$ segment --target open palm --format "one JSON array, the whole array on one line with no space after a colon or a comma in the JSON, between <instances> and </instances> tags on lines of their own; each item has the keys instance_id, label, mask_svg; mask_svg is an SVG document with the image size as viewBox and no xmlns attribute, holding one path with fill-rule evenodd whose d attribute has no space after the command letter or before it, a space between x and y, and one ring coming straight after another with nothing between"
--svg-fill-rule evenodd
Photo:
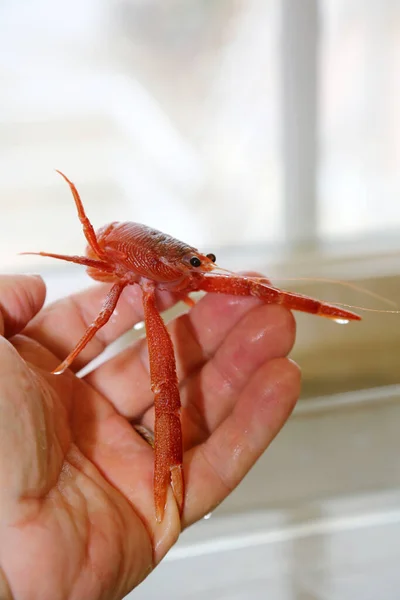
<instances>
[{"instance_id":1,"label":"open palm","mask_svg":"<svg viewBox=\"0 0 400 600\"><path fill-rule=\"evenodd\" d=\"M289 415L299 394L299 373L297 367L285 357L293 345L295 326L291 314L282 307L261 305L258 300L208 294L190 312L169 324L176 353L181 392L186 492L182 521L170 491L163 523L155 521L153 494L153 449L135 430L133 423L152 431L153 417L145 339L130 347L82 379L70 371L58 376L49 373L67 355L98 312L108 286L100 285L41 310L46 292L41 278L25 276L0 277L0 337L0 598L55 600L121 599L151 571L177 539L181 530L215 508L236 486L272 440ZM115 315L75 361L73 369L78 372L110 343L143 318L139 291L135 286L124 290ZM158 298L164 308L174 301L167 295Z\"/></svg>"}]
</instances>

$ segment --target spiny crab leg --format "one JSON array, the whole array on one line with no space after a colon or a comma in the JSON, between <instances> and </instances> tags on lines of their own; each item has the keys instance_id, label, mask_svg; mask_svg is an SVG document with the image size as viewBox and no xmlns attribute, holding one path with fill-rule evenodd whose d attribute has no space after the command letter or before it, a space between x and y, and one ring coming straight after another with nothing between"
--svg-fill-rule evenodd
<instances>
[{"instance_id":1,"label":"spiny crab leg","mask_svg":"<svg viewBox=\"0 0 400 600\"><path fill-rule=\"evenodd\" d=\"M150 366L151 388L154 394L155 420L154 432L155 440L154 448L155 456L154 481L154 491L156 518L158 522L162 522L166 503L167 490L171 484L180 515L183 509L184 487L182 460L182 438L180 418L180 400L173 345L166 327L156 307L154 286L149 283L143 291L143 301Z\"/></svg>"},{"instance_id":2,"label":"spiny crab leg","mask_svg":"<svg viewBox=\"0 0 400 600\"><path fill-rule=\"evenodd\" d=\"M114 273L114 269L112 265L105 261L96 259L92 259L87 257L68 255L59 254L55 253L43 252L21 252L20 255L34 255L46 257L54 258L82 265L110 273Z\"/></svg>"},{"instance_id":3,"label":"spiny crab leg","mask_svg":"<svg viewBox=\"0 0 400 600\"><path fill-rule=\"evenodd\" d=\"M57 169L56 168L56 172L61 175L68 184L72 193L75 203L78 214L79 219L82 225L84 234L89 245L92 249L95 254L100 258L104 258L105 254L103 250L99 245L94 229L90 221L86 215L80 196L73 182L69 180L67 176Z\"/></svg>"},{"instance_id":4,"label":"spiny crab leg","mask_svg":"<svg viewBox=\"0 0 400 600\"><path fill-rule=\"evenodd\" d=\"M74 349L68 356L53 372L53 374L61 374L71 365L74 360L86 346L100 329L107 323L113 313L123 289L127 286L125 282L119 282L115 283L107 295L100 312L98 316L88 328Z\"/></svg>"},{"instance_id":5,"label":"spiny crab leg","mask_svg":"<svg viewBox=\"0 0 400 600\"><path fill-rule=\"evenodd\" d=\"M202 278L199 288L204 291L243 296L255 296L267 303L276 304L280 304L291 310L295 310L313 314L332 319L341 320L361 320L361 317L355 313L321 301L299 294L286 291L273 287L268 280L262 278L241 276L233 273L224 275L215 274L215 272L211 272Z\"/></svg>"}]
</instances>

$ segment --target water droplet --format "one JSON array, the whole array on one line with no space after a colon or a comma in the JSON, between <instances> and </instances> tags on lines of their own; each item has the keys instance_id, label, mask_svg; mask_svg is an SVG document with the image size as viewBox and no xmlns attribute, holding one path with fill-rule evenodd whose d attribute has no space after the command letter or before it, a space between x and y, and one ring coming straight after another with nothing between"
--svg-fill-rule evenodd
<instances>
[{"instance_id":1,"label":"water droplet","mask_svg":"<svg viewBox=\"0 0 400 600\"><path fill-rule=\"evenodd\" d=\"M139 330L143 329L145 325L144 321L136 323L133 327L134 330Z\"/></svg>"},{"instance_id":2,"label":"water droplet","mask_svg":"<svg viewBox=\"0 0 400 600\"><path fill-rule=\"evenodd\" d=\"M341 318L337 319L334 319L336 323L344 325L349 323L349 320L345 319L340 319Z\"/></svg>"},{"instance_id":3,"label":"water droplet","mask_svg":"<svg viewBox=\"0 0 400 600\"><path fill-rule=\"evenodd\" d=\"M204 516L204 519L207 520L211 518L212 514L211 512L209 513Z\"/></svg>"}]
</instances>

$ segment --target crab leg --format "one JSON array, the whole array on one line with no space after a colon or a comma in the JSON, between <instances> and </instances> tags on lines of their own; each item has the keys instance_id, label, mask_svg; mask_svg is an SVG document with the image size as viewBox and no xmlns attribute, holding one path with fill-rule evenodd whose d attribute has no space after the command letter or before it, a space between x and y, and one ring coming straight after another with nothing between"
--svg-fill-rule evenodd
<instances>
[{"instance_id":1,"label":"crab leg","mask_svg":"<svg viewBox=\"0 0 400 600\"><path fill-rule=\"evenodd\" d=\"M72 193L74 199L78 214L79 218L83 228L84 234L89 245L93 251L99 258L103 258L105 253L100 247L97 240L96 234L92 225L86 214L79 194L74 184L69 180L67 176L57 169L56 168L56 172L60 174L68 184Z\"/></svg>"},{"instance_id":2,"label":"crab leg","mask_svg":"<svg viewBox=\"0 0 400 600\"><path fill-rule=\"evenodd\" d=\"M244 296L254 296L259 298L267 303L276 304L281 304L292 310L296 310L321 316L332 319L355 320L361 320L361 317L350 311L339 308L333 305L316 300L310 297L282 290L273 286L261 279L234 275L234 274L228 276L211 274L204 276L198 288L204 291Z\"/></svg>"},{"instance_id":3,"label":"crab leg","mask_svg":"<svg viewBox=\"0 0 400 600\"><path fill-rule=\"evenodd\" d=\"M53 258L75 263L83 265L109 273L113 273L114 269L113 265L103 260L93 259L86 257L69 255L65 255L53 253L45 252L23 252L19 255L35 255Z\"/></svg>"},{"instance_id":4,"label":"crab leg","mask_svg":"<svg viewBox=\"0 0 400 600\"><path fill-rule=\"evenodd\" d=\"M52 373L55 374L61 374L70 366L73 361L86 346L95 335L108 321L113 313L123 289L128 285L124 282L118 282L113 285L106 298L103 304L103 306L98 316L88 328L74 349L68 356Z\"/></svg>"},{"instance_id":5,"label":"crab leg","mask_svg":"<svg viewBox=\"0 0 400 600\"><path fill-rule=\"evenodd\" d=\"M156 307L154 285L148 284L143 291L143 302L150 364L151 388L154 394L155 416L155 424L154 429L155 443L154 492L156 518L158 522L162 521L165 508L168 487L171 483L180 514L183 508L184 485L182 463L182 437L180 417L180 401L174 352L171 339L164 323Z\"/></svg>"}]
</instances>

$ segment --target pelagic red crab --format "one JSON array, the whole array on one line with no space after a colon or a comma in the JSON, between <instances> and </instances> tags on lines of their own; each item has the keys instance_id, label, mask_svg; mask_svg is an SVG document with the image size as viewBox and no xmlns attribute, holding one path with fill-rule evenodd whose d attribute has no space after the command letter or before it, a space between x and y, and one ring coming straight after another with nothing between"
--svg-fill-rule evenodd
<instances>
[{"instance_id":1,"label":"pelagic red crab","mask_svg":"<svg viewBox=\"0 0 400 600\"><path fill-rule=\"evenodd\" d=\"M96 233L85 213L83 205L75 185L64 175L58 171L70 186L87 242L86 256L69 256L45 252L34 253L85 265L88 269L88 274L95 280L113 284L104 301L102 310L66 359L53 372L57 374L64 372L95 335L97 331L107 323L116 307L123 289L129 285L139 285L142 290L143 302L150 366L151 388L154 395L155 416L154 435L154 496L156 520L162 521L165 508L168 486L171 485L178 508L182 512L184 501L184 478L182 464L182 437L180 417L180 398L173 345L165 324L157 309L155 296L156 290L167 290L188 303L193 303L188 295L192 292L200 291L246 296L254 296L267 303L281 304L292 310L297 310L337 320L361 320L357 314L306 296L278 289L267 278L249 277L233 273L217 266L215 254L203 254L195 248L168 235L141 224L129 222L114 222L101 228Z\"/></svg>"}]
</instances>

